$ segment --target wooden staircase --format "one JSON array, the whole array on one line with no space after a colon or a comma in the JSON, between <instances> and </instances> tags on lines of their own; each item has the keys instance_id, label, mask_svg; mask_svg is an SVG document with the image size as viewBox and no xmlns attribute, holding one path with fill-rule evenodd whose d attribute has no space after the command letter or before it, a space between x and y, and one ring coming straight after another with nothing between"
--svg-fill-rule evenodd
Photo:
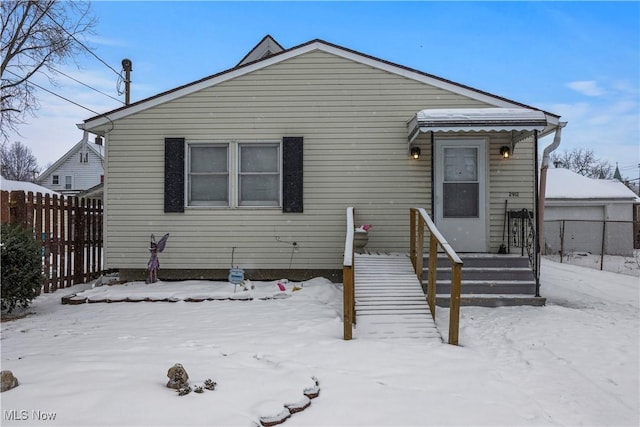
<instances>
[{"instance_id":1,"label":"wooden staircase","mask_svg":"<svg viewBox=\"0 0 640 427\"><path fill-rule=\"evenodd\" d=\"M375 338L413 338L430 339L442 341L442 337L437 329L420 283L415 274L409 257L405 254L389 254L385 255L363 254L355 254L355 304L356 318L355 337L360 338L366 337Z\"/></svg>"},{"instance_id":2,"label":"wooden staircase","mask_svg":"<svg viewBox=\"0 0 640 427\"><path fill-rule=\"evenodd\" d=\"M518 255L474 253L475 254L459 254L464 264L462 271L461 294L461 305L493 307L521 305L541 306L545 304L546 299L541 297L535 297L536 287L535 279L527 257ZM439 255L436 279L437 290L436 303L440 306L449 306L451 271L450 264L444 255ZM427 288L428 257L424 257L423 281L422 285L425 293Z\"/></svg>"}]
</instances>

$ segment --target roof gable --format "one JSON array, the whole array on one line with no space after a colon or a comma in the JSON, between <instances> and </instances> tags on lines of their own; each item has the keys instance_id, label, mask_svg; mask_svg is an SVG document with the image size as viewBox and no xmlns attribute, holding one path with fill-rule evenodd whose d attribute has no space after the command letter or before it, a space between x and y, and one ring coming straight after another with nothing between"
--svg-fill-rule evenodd
<instances>
[{"instance_id":1,"label":"roof gable","mask_svg":"<svg viewBox=\"0 0 640 427\"><path fill-rule=\"evenodd\" d=\"M83 145L92 153L97 156L101 160L105 159L104 158L103 154L83 137L83 139L77 143L67 152L41 174L40 175L37 180L39 182L45 182L47 178L63 165L64 165L67 160L73 156L74 156L83 149Z\"/></svg>"},{"instance_id":2,"label":"roof gable","mask_svg":"<svg viewBox=\"0 0 640 427\"><path fill-rule=\"evenodd\" d=\"M111 127L113 121L202 90L232 79L313 51L321 51L427 84L501 108L524 108L542 111L536 108L430 74L384 60L318 39L287 49L275 53L269 49L275 45L280 46L268 35L245 56L238 66L156 95L86 120L83 125L78 126L95 133L100 134ZM557 124L559 116L550 113L544 112L550 124ZM250 61L254 55L264 54L260 59ZM268 52L272 54L264 56Z\"/></svg>"},{"instance_id":3,"label":"roof gable","mask_svg":"<svg viewBox=\"0 0 640 427\"><path fill-rule=\"evenodd\" d=\"M278 42L269 35L267 35L235 66L238 67L259 60L263 59L285 50Z\"/></svg>"}]
</instances>

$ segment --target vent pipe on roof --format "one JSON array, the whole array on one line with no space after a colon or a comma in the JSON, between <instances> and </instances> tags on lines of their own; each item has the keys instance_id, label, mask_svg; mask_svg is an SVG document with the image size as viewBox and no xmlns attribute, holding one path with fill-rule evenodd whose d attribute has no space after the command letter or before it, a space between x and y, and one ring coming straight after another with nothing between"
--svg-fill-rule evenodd
<instances>
[{"instance_id":1,"label":"vent pipe on roof","mask_svg":"<svg viewBox=\"0 0 640 427\"><path fill-rule=\"evenodd\" d=\"M125 105L130 105L130 85L131 81L130 78L130 74L132 70L132 61L126 58L122 60L122 66L125 73L124 83L125 85Z\"/></svg>"}]
</instances>

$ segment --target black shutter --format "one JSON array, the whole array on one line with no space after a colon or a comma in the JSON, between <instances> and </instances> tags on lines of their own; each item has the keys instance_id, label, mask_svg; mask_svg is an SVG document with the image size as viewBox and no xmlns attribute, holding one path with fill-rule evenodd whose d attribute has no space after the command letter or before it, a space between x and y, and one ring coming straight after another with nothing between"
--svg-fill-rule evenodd
<instances>
[{"instance_id":1,"label":"black shutter","mask_svg":"<svg viewBox=\"0 0 640 427\"><path fill-rule=\"evenodd\" d=\"M184 172L185 164L184 160L185 148L185 138L165 138L165 163L164 206L164 212L184 212Z\"/></svg>"},{"instance_id":2,"label":"black shutter","mask_svg":"<svg viewBox=\"0 0 640 427\"><path fill-rule=\"evenodd\" d=\"M303 137L283 137L283 212L294 213L303 213Z\"/></svg>"}]
</instances>

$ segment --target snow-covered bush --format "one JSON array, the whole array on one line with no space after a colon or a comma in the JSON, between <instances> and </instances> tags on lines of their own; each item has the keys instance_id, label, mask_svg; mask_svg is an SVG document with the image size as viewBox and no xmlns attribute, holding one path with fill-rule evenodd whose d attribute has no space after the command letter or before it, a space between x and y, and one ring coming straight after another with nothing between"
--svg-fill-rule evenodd
<instances>
[{"instance_id":1,"label":"snow-covered bush","mask_svg":"<svg viewBox=\"0 0 640 427\"><path fill-rule=\"evenodd\" d=\"M0 231L1 263L1 289L0 296L2 309L10 313L17 307L24 308L28 307L30 303L39 293L44 280L42 269L40 250L29 232L19 225L3 224Z\"/></svg>"}]
</instances>

